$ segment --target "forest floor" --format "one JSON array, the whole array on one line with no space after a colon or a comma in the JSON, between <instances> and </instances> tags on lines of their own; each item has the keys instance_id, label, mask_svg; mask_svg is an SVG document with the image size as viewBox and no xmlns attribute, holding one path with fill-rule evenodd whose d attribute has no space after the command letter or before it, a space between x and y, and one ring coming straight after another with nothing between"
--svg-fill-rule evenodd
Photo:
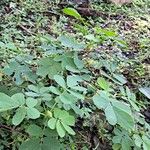
<instances>
[{"instance_id":1,"label":"forest floor","mask_svg":"<svg viewBox=\"0 0 150 150\"><path fill-rule=\"evenodd\" d=\"M98 71L99 61L102 59L108 62L117 62L119 65L119 73L126 77L127 81L126 85L135 93L140 102L144 106L141 110L142 114L145 115L146 122L150 122L150 105L146 98L139 92L138 88L143 87L150 87L150 4L149 0L137 1L132 4L121 6L115 6L114 4L101 2L93 2L87 7L78 6L74 4L62 4L55 2L49 2L44 0L22 1L18 2L14 0L13 2L7 1L9 2L1 1L0 4L0 61L0 67L3 68L5 63L16 56L22 54L28 54L38 58L55 52L55 49L41 45L41 42L48 38L52 39L60 36L61 35L66 35L68 39L72 37L78 41L87 45L80 53L82 60L84 60L87 67L94 75L92 85L99 75L99 69ZM110 135L113 130L111 126L104 127L105 123L98 122L98 128L95 124L95 119L97 122L97 117L105 117L95 111L90 118L86 120L80 118L76 123L75 129L77 136L70 141L72 149L83 149L81 150L91 149L95 150L98 149L107 150L112 149L109 141L111 137ZM10 93L15 91L17 87L10 89L13 85L8 82L10 78L3 79L3 75L0 71L0 92ZM84 22L73 17L62 13L62 8L72 7L76 9L84 19ZM4 136L0 142L0 149L14 149L8 146L8 135ZM3 50L3 42L7 43L7 50ZM97 37L101 36L101 41L97 42ZM44 49L45 53L41 53L41 47ZM54 49L51 51L48 49Z\"/></svg>"}]
</instances>

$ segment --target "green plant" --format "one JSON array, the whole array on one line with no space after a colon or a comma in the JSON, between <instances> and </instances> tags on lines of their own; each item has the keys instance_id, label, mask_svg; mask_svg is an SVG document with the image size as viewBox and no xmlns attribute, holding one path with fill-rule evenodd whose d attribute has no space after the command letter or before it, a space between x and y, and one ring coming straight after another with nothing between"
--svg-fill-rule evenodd
<instances>
[{"instance_id":1,"label":"green plant","mask_svg":"<svg viewBox=\"0 0 150 150\"><path fill-rule=\"evenodd\" d=\"M130 64L135 67L135 62L139 63L141 60L131 60L123 56L123 52L130 47L117 33L117 29L100 27L98 22L92 18L87 21L73 8L68 7L61 10L65 15L73 17L71 21L57 13L44 10L49 10L44 2L34 1L25 1L9 3L9 9L6 8L2 10L6 17L3 21L0 46L0 119L1 122L0 127L0 149L38 150L85 149L95 149L102 145L108 144L115 150L124 150L139 149L150 150L150 127L143 111L150 104L147 100L149 97L149 87L144 85L136 85L132 83L133 76L130 77L125 71L131 67ZM54 13L57 17L52 17L52 26L49 26L49 20L45 13ZM138 87L144 87L139 89L145 96L139 95ZM67 27L73 28L71 33L67 32ZM51 35L50 27L54 31ZM100 149L108 149L108 147L103 147ZM50 7L55 9L59 6ZM10 21L9 26L5 23ZM145 45L143 41L141 48ZM76 25L69 25L73 22ZM5 9L11 13L6 13ZM53 29L56 22L57 26ZM57 20L58 15L60 20ZM117 10L120 8L113 8Z\"/></svg>"}]
</instances>

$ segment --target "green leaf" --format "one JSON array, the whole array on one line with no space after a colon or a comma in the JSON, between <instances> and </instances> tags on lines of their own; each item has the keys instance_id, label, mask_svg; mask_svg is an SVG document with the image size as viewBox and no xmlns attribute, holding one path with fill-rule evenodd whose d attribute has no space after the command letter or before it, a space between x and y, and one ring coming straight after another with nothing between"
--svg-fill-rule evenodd
<instances>
[{"instance_id":1,"label":"green leaf","mask_svg":"<svg viewBox=\"0 0 150 150\"><path fill-rule=\"evenodd\" d=\"M115 125L117 122L117 118L113 108L111 104L108 104L106 108L105 109L105 114L108 121L111 125Z\"/></svg>"},{"instance_id":2,"label":"green leaf","mask_svg":"<svg viewBox=\"0 0 150 150\"><path fill-rule=\"evenodd\" d=\"M39 63L39 66L37 70L37 74L43 77L46 77L47 74L49 78L53 79L53 76L59 74L59 72L62 70L61 65L61 64L53 60L53 58L49 57L45 58L42 58Z\"/></svg>"},{"instance_id":3,"label":"green leaf","mask_svg":"<svg viewBox=\"0 0 150 150\"><path fill-rule=\"evenodd\" d=\"M10 42L9 41L6 45L7 48L9 49L17 52L18 50L18 49L15 44L16 43Z\"/></svg>"},{"instance_id":4,"label":"green leaf","mask_svg":"<svg viewBox=\"0 0 150 150\"><path fill-rule=\"evenodd\" d=\"M121 143L121 135L119 136L114 136L112 140L113 143Z\"/></svg>"},{"instance_id":5,"label":"green leaf","mask_svg":"<svg viewBox=\"0 0 150 150\"><path fill-rule=\"evenodd\" d=\"M26 99L26 105L31 108L37 105L38 102L37 99L35 99L30 97Z\"/></svg>"},{"instance_id":6,"label":"green leaf","mask_svg":"<svg viewBox=\"0 0 150 150\"><path fill-rule=\"evenodd\" d=\"M84 100L84 95L77 92L75 92L71 90L67 90L69 93L70 91L70 94L77 98L81 100Z\"/></svg>"},{"instance_id":7,"label":"green leaf","mask_svg":"<svg viewBox=\"0 0 150 150\"><path fill-rule=\"evenodd\" d=\"M38 93L32 92L25 92L25 95L31 97L39 97L40 95Z\"/></svg>"},{"instance_id":8,"label":"green leaf","mask_svg":"<svg viewBox=\"0 0 150 150\"><path fill-rule=\"evenodd\" d=\"M126 86L126 94L129 100L131 99L132 94L129 88Z\"/></svg>"},{"instance_id":9,"label":"green leaf","mask_svg":"<svg viewBox=\"0 0 150 150\"><path fill-rule=\"evenodd\" d=\"M109 83L104 79L105 78L99 77L97 81L97 82L101 88L107 91L109 90L109 85L110 87Z\"/></svg>"},{"instance_id":10,"label":"green leaf","mask_svg":"<svg viewBox=\"0 0 150 150\"><path fill-rule=\"evenodd\" d=\"M74 55L74 62L78 69L80 70L84 68L84 64L83 60L82 60L78 58L78 54L76 52Z\"/></svg>"},{"instance_id":11,"label":"green leaf","mask_svg":"<svg viewBox=\"0 0 150 150\"><path fill-rule=\"evenodd\" d=\"M12 119L12 120L13 125L17 125L16 126L20 124L24 119L26 115L26 108L25 107L21 107L17 109L15 114Z\"/></svg>"},{"instance_id":12,"label":"green leaf","mask_svg":"<svg viewBox=\"0 0 150 150\"><path fill-rule=\"evenodd\" d=\"M18 93L16 94L15 94L11 97L13 100L18 102L18 105L24 105L25 103L25 99L23 94L22 93Z\"/></svg>"},{"instance_id":13,"label":"green leaf","mask_svg":"<svg viewBox=\"0 0 150 150\"><path fill-rule=\"evenodd\" d=\"M77 83L83 81L83 80L80 76L74 75L68 75L67 78L67 86L69 87L73 87L78 85L80 83Z\"/></svg>"},{"instance_id":14,"label":"green leaf","mask_svg":"<svg viewBox=\"0 0 150 150\"><path fill-rule=\"evenodd\" d=\"M120 85L122 85L122 83L121 83L117 80L116 80L112 77L103 71L101 69L101 74L114 82Z\"/></svg>"},{"instance_id":15,"label":"green leaf","mask_svg":"<svg viewBox=\"0 0 150 150\"><path fill-rule=\"evenodd\" d=\"M121 84L123 84L127 83L127 82L126 78L122 75L118 74L113 74L113 77L118 80Z\"/></svg>"},{"instance_id":16,"label":"green leaf","mask_svg":"<svg viewBox=\"0 0 150 150\"><path fill-rule=\"evenodd\" d=\"M52 118L48 121L48 127L51 129L55 129L56 128L56 124L57 120L58 119Z\"/></svg>"},{"instance_id":17,"label":"green leaf","mask_svg":"<svg viewBox=\"0 0 150 150\"><path fill-rule=\"evenodd\" d=\"M75 98L70 94L67 92L63 92L59 97L62 103L67 104L72 104L76 102Z\"/></svg>"},{"instance_id":18,"label":"green leaf","mask_svg":"<svg viewBox=\"0 0 150 150\"><path fill-rule=\"evenodd\" d=\"M122 127L128 130L131 129L133 129L134 125L134 121L132 115L130 107L124 103L110 98L109 97L107 93L103 91L101 91L100 90L99 95L95 95L93 98L93 101L96 106L100 109L104 109L106 116L107 119L110 124L115 125L117 123Z\"/></svg>"},{"instance_id":19,"label":"green leaf","mask_svg":"<svg viewBox=\"0 0 150 150\"><path fill-rule=\"evenodd\" d=\"M141 137L137 134L134 134L133 136L135 145L140 148L142 144L142 142L143 142Z\"/></svg>"},{"instance_id":20,"label":"green leaf","mask_svg":"<svg viewBox=\"0 0 150 150\"><path fill-rule=\"evenodd\" d=\"M127 103L115 100L116 99L111 99L112 104L115 108L116 107L121 110L129 114L130 115L132 115L131 109Z\"/></svg>"},{"instance_id":21,"label":"green leaf","mask_svg":"<svg viewBox=\"0 0 150 150\"><path fill-rule=\"evenodd\" d=\"M122 138L124 135L122 131L117 128L114 128L114 133L115 135L112 140L113 143L121 143Z\"/></svg>"},{"instance_id":22,"label":"green leaf","mask_svg":"<svg viewBox=\"0 0 150 150\"><path fill-rule=\"evenodd\" d=\"M54 116L55 118L59 118L60 116L63 112L61 109L57 108L55 108L54 111Z\"/></svg>"},{"instance_id":23,"label":"green leaf","mask_svg":"<svg viewBox=\"0 0 150 150\"><path fill-rule=\"evenodd\" d=\"M96 38L94 34L89 34L85 36L85 38L91 41L98 42L99 42L98 38Z\"/></svg>"},{"instance_id":24,"label":"green leaf","mask_svg":"<svg viewBox=\"0 0 150 150\"><path fill-rule=\"evenodd\" d=\"M64 150L60 147L62 147L61 144L58 139L51 137L44 137L43 139L42 150Z\"/></svg>"},{"instance_id":25,"label":"green leaf","mask_svg":"<svg viewBox=\"0 0 150 150\"><path fill-rule=\"evenodd\" d=\"M145 150L149 150L150 148L150 144L144 143L143 144L143 149Z\"/></svg>"},{"instance_id":26,"label":"green leaf","mask_svg":"<svg viewBox=\"0 0 150 150\"><path fill-rule=\"evenodd\" d=\"M3 93L0 93L0 112L6 111L12 109L19 107L19 105L18 101L13 99L7 95Z\"/></svg>"},{"instance_id":27,"label":"green leaf","mask_svg":"<svg viewBox=\"0 0 150 150\"><path fill-rule=\"evenodd\" d=\"M66 84L65 81L62 76L58 75L56 75L55 74L54 79L61 87L66 88Z\"/></svg>"},{"instance_id":28,"label":"green leaf","mask_svg":"<svg viewBox=\"0 0 150 150\"><path fill-rule=\"evenodd\" d=\"M61 64L61 65L63 69L66 68L67 65L74 67L76 67L74 63L73 57L73 53L71 52L66 52L61 55L55 57L55 61L58 61L59 62L60 60Z\"/></svg>"},{"instance_id":29,"label":"green leaf","mask_svg":"<svg viewBox=\"0 0 150 150\"><path fill-rule=\"evenodd\" d=\"M100 32L106 35L107 36L112 37L117 36L116 32L112 30L108 29L110 30L107 29L99 28L97 29L99 33Z\"/></svg>"},{"instance_id":30,"label":"green leaf","mask_svg":"<svg viewBox=\"0 0 150 150\"><path fill-rule=\"evenodd\" d=\"M114 110L116 115L118 124L122 127L128 130L132 129L131 130L134 128L134 121L132 115L128 113L127 112L122 110L122 109L119 108L114 106Z\"/></svg>"},{"instance_id":31,"label":"green leaf","mask_svg":"<svg viewBox=\"0 0 150 150\"><path fill-rule=\"evenodd\" d=\"M39 91L39 88L36 86L32 85L28 85L28 89L35 92L36 93L40 92Z\"/></svg>"},{"instance_id":32,"label":"green leaf","mask_svg":"<svg viewBox=\"0 0 150 150\"><path fill-rule=\"evenodd\" d=\"M77 67L76 69L76 66L66 65L66 69L71 72L76 73L80 73L80 71Z\"/></svg>"},{"instance_id":33,"label":"green leaf","mask_svg":"<svg viewBox=\"0 0 150 150\"><path fill-rule=\"evenodd\" d=\"M125 139L122 139L121 146L122 144L122 150L132 150L131 146L132 146L130 142L127 138L123 138Z\"/></svg>"},{"instance_id":34,"label":"green leaf","mask_svg":"<svg viewBox=\"0 0 150 150\"><path fill-rule=\"evenodd\" d=\"M39 94L44 94L48 92L49 92L49 87L45 87L44 86L40 87L39 91L41 93Z\"/></svg>"},{"instance_id":35,"label":"green leaf","mask_svg":"<svg viewBox=\"0 0 150 150\"><path fill-rule=\"evenodd\" d=\"M12 61L6 66L5 66L3 70L5 74L11 76L14 81L17 85L21 85L24 81L25 80L29 81L33 83L34 83L37 77L35 73L31 70L27 64L20 64L20 63L16 61Z\"/></svg>"},{"instance_id":36,"label":"green leaf","mask_svg":"<svg viewBox=\"0 0 150 150\"><path fill-rule=\"evenodd\" d=\"M139 88L140 92L144 94L149 100L150 98L150 88L148 87L142 87L144 88Z\"/></svg>"},{"instance_id":37,"label":"green leaf","mask_svg":"<svg viewBox=\"0 0 150 150\"><path fill-rule=\"evenodd\" d=\"M28 118L35 119L39 118L40 116L40 112L35 108L29 108L28 106L27 110L27 114Z\"/></svg>"},{"instance_id":38,"label":"green leaf","mask_svg":"<svg viewBox=\"0 0 150 150\"><path fill-rule=\"evenodd\" d=\"M113 144L112 149L115 150L120 150L121 146L121 145L117 143L118 144Z\"/></svg>"},{"instance_id":39,"label":"green leaf","mask_svg":"<svg viewBox=\"0 0 150 150\"><path fill-rule=\"evenodd\" d=\"M53 93L57 95L60 95L61 93L58 88L54 87L55 86L50 86L49 90Z\"/></svg>"},{"instance_id":40,"label":"green leaf","mask_svg":"<svg viewBox=\"0 0 150 150\"><path fill-rule=\"evenodd\" d=\"M72 88L72 89L82 92L86 93L87 89L81 86L75 86L70 88Z\"/></svg>"},{"instance_id":41,"label":"green leaf","mask_svg":"<svg viewBox=\"0 0 150 150\"><path fill-rule=\"evenodd\" d=\"M67 125L72 126L76 125L75 124L75 120L74 116L70 115L67 111L62 111L62 112L59 117L60 120Z\"/></svg>"},{"instance_id":42,"label":"green leaf","mask_svg":"<svg viewBox=\"0 0 150 150\"><path fill-rule=\"evenodd\" d=\"M144 135L142 137L143 142L143 146L144 150L149 150L150 148L150 138L148 136Z\"/></svg>"},{"instance_id":43,"label":"green leaf","mask_svg":"<svg viewBox=\"0 0 150 150\"><path fill-rule=\"evenodd\" d=\"M30 125L27 129L26 132L31 136L39 137L42 136L42 128L35 124Z\"/></svg>"},{"instance_id":44,"label":"green leaf","mask_svg":"<svg viewBox=\"0 0 150 150\"><path fill-rule=\"evenodd\" d=\"M74 126L75 122L75 120L74 116L70 115L67 111L59 109L60 108L55 108L54 111L54 117L61 120L63 122L67 125L72 126Z\"/></svg>"},{"instance_id":45,"label":"green leaf","mask_svg":"<svg viewBox=\"0 0 150 150\"><path fill-rule=\"evenodd\" d=\"M70 37L65 35L61 35L58 39L61 43L63 46L70 48L72 48L77 51L81 50L85 48L85 44L83 43L79 43L74 39ZM70 63L66 64L69 65L70 65Z\"/></svg>"},{"instance_id":46,"label":"green leaf","mask_svg":"<svg viewBox=\"0 0 150 150\"><path fill-rule=\"evenodd\" d=\"M81 15L73 8L64 8L63 10L63 14L64 12L65 14L76 18L77 19L82 19Z\"/></svg>"},{"instance_id":47,"label":"green leaf","mask_svg":"<svg viewBox=\"0 0 150 150\"><path fill-rule=\"evenodd\" d=\"M6 44L0 41L0 48L5 48L6 46Z\"/></svg>"},{"instance_id":48,"label":"green leaf","mask_svg":"<svg viewBox=\"0 0 150 150\"><path fill-rule=\"evenodd\" d=\"M127 150L125 149L130 150L131 150L134 145L133 141L130 136L131 136L129 132L127 131L129 130L125 130L121 128L120 129L116 128L114 130L115 135L112 140L113 142L113 143L117 144L121 144L120 147L121 145L121 150Z\"/></svg>"},{"instance_id":49,"label":"green leaf","mask_svg":"<svg viewBox=\"0 0 150 150\"><path fill-rule=\"evenodd\" d=\"M20 145L19 150L41 150L40 139L39 138L37 139L30 139L26 141L25 141Z\"/></svg>"},{"instance_id":50,"label":"green leaf","mask_svg":"<svg viewBox=\"0 0 150 150\"><path fill-rule=\"evenodd\" d=\"M100 94L99 95L95 95L93 98L93 101L97 108L101 109L105 109L109 103L109 98L107 93L105 92L100 92Z\"/></svg>"},{"instance_id":51,"label":"green leaf","mask_svg":"<svg viewBox=\"0 0 150 150\"><path fill-rule=\"evenodd\" d=\"M70 134L73 135L75 135L75 133L72 128L62 122L61 123L66 131Z\"/></svg>"},{"instance_id":52,"label":"green leaf","mask_svg":"<svg viewBox=\"0 0 150 150\"><path fill-rule=\"evenodd\" d=\"M140 111L139 107L137 106L135 102L130 100L131 101L129 101L131 105L136 111Z\"/></svg>"},{"instance_id":53,"label":"green leaf","mask_svg":"<svg viewBox=\"0 0 150 150\"><path fill-rule=\"evenodd\" d=\"M57 132L60 137L64 137L65 135L65 131L59 120L58 120L56 124L56 128Z\"/></svg>"}]
</instances>

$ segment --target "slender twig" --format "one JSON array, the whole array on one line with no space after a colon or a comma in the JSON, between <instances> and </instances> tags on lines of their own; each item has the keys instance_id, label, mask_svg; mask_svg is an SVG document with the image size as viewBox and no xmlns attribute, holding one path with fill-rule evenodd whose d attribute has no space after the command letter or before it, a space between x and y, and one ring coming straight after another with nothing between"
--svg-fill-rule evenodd
<instances>
[{"instance_id":1,"label":"slender twig","mask_svg":"<svg viewBox=\"0 0 150 150\"><path fill-rule=\"evenodd\" d=\"M18 25L18 27L30 34L33 35L34 35L36 34L32 32L22 25Z\"/></svg>"},{"instance_id":2,"label":"slender twig","mask_svg":"<svg viewBox=\"0 0 150 150\"><path fill-rule=\"evenodd\" d=\"M10 132L20 132L20 130L18 129L13 128L6 125L4 125L0 124L0 129L5 129L9 131Z\"/></svg>"},{"instance_id":3,"label":"slender twig","mask_svg":"<svg viewBox=\"0 0 150 150\"><path fill-rule=\"evenodd\" d=\"M12 132L13 130L14 129L10 127L5 125L0 125L0 129L1 128L8 130Z\"/></svg>"},{"instance_id":4,"label":"slender twig","mask_svg":"<svg viewBox=\"0 0 150 150\"><path fill-rule=\"evenodd\" d=\"M99 142L94 149L92 150L97 150L99 146Z\"/></svg>"}]
</instances>

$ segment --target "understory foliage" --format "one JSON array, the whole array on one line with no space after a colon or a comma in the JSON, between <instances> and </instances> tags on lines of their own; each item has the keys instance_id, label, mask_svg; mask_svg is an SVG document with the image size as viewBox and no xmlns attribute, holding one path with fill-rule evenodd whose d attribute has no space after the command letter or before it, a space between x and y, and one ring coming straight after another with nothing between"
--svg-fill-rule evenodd
<instances>
[{"instance_id":1,"label":"understory foliage","mask_svg":"<svg viewBox=\"0 0 150 150\"><path fill-rule=\"evenodd\" d=\"M112 45L119 49L128 49L128 44L119 36L115 30L102 28L96 25L92 27L91 23L85 20L74 8L67 7L60 11L69 17L74 18L77 23L74 26L74 32L79 32L76 37L66 32L62 32L58 34L50 34L41 31L35 35L27 29L22 27L27 25L25 20L21 24L19 19L16 26L31 35L25 37L12 28L13 32L19 35L17 40L22 42L15 43L13 38L8 37L8 27L2 37L0 43L0 83L0 145L0 149L39 150L53 150L80 149L87 150L91 148L96 150L100 143L93 147L86 142L79 147L76 143L77 138L81 130L87 132L92 130L96 130L97 137L102 141L109 141L108 144L113 150L150 150L150 127L142 112L149 103L150 96L149 83L144 83L144 87L140 86L133 88L127 76L123 74L123 66L130 64L126 58L118 52L110 57L106 52L101 52L101 46ZM42 25L40 16L37 16L38 23L33 26L37 32L40 25ZM11 9L15 9L15 3L11 3ZM2 29L7 26L4 22ZM32 26L32 22L28 23ZM14 21L11 25L14 26Z\"/></svg>"}]
</instances>

